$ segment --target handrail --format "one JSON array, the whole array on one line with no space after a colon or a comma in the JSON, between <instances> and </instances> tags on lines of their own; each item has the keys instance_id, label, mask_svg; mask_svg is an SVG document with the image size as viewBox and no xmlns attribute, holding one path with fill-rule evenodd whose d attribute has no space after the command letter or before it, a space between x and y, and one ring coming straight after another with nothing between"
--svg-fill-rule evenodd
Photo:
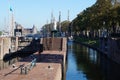
<instances>
[{"instance_id":1,"label":"handrail","mask_svg":"<svg viewBox=\"0 0 120 80\"><path fill-rule=\"evenodd\" d=\"M22 67L21 68L21 74L27 74L28 72L29 71L34 67L36 66L36 58L34 58L31 62L26 65Z\"/></svg>"}]
</instances>

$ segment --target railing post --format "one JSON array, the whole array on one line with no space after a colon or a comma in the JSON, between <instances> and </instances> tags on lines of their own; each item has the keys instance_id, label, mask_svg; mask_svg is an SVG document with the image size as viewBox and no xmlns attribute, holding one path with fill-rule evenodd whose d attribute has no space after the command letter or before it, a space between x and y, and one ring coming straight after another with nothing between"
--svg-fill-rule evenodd
<instances>
[{"instance_id":1,"label":"railing post","mask_svg":"<svg viewBox=\"0 0 120 80\"><path fill-rule=\"evenodd\" d=\"M21 67L21 74L23 74L23 67Z\"/></svg>"},{"instance_id":2,"label":"railing post","mask_svg":"<svg viewBox=\"0 0 120 80\"><path fill-rule=\"evenodd\" d=\"M34 66L36 66L36 57L34 60Z\"/></svg>"},{"instance_id":3,"label":"railing post","mask_svg":"<svg viewBox=\"0 0 120 80\"><path fill-rule=\"evenodd\" d=\"M34 67L36 66L36 58L34 58L30 64L20 68L21 72L19 73L24 74L22 73L27 74L29 70L30 70Z\"/></svg>"},{"instance_id":4,"label":"railing post","mask_svg":"<svg viewBox=\"0 0 120 80\"><path fill-rule=\"evenodd\" d=\"M25 67L25 74L27 74L27 67Z\"/></svg>"}]
</instances>

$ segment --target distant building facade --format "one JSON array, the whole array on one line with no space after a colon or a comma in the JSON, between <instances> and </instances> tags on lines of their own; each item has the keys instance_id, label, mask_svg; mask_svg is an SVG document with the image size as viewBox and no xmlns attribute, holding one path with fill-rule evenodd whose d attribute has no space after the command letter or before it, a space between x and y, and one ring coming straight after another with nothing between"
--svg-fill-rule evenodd
<instances>
[{"instance_id":1,"label":"distant building facade","mask_svg":"<svg viewBox=\"0 0 120 80\"><path fill-rule=\"evenodd\" d=\"M32 28L25 28L21 25L16 23L14 33L14 35L20 37L21 36L25 36L29 34L36 34L37 33L37 29L34 24Z\"/></svg>"}]
</instances>

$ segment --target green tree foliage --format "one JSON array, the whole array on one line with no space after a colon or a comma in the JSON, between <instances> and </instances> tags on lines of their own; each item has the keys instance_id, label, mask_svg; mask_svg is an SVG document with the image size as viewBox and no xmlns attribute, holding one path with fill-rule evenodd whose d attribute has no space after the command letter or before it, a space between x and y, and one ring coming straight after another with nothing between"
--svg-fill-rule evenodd
<instances>
[{"instance_id":1,"label":"green tree foliage","mask_svg":"<svg viewBox=\"0 0 120 80\"><path fill-rule=\"evenodd\" d=\"M69 26L70 22L71 21L66 21L68 20L61 22L61 30L64 32L68 31Z\"/></svg>"},{"instance_id":2,"label":"green tree foliage","mask_svg":"<svg viewBox=\"0 0 120 80\"><path fill-rule=\"evenodd\" d=\"M0 31L0 35L2 35L2 31Z\"/></svg>"},{"instance_id":3,"label":"green tree foliage","mask_svg":"<svg viewBox=\"0 0 120 80\"><path fill-rule=\"evenodd\" d=\"M73 30L75 31L92 30L97 30L103 27L105 27L107 29L111 28L111 27L116 25L117 22L117 24L120 23L120 7L118 6L117 7L113 5L112 4L111 0L97 0L95 4L88 8L79 14L77 16L73 21L73 26L74 26ZM118 5L118 3L116 4Z\"/></svg>"}]
</instances>

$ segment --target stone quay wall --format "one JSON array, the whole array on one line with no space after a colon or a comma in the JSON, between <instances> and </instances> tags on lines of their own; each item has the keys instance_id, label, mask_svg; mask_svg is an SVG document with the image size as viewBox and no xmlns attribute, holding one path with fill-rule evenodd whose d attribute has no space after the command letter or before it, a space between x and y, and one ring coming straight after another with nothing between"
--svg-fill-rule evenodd
<instances>
[{"instance_id":1,"label":"stone quay wall","mask_svg":"<svg viewBox=\"0 0 120 80\"><path fill-rule=\"evenodd\" d=\"M112 38L101 38L100 41L100 50L105 54L111 59L120 64L120 38L114 38L110 37Z\"/></svg>"}]
</instances>

